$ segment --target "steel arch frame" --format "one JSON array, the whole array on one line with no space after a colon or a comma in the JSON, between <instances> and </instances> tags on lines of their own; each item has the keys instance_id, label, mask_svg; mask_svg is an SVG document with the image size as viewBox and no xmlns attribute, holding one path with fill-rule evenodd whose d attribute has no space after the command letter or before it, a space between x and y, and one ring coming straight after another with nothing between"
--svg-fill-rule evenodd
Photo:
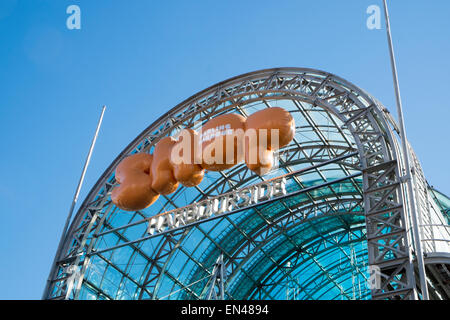
<instances>
[{"instance_id":1,"label":"steel arch frame","mask_svg":"<svg viewBox=\"0 0 450 320\"><path fill-rule=\"evenodd\" d=\"M359 155L363 178L364 207L367 230L369 257L369 264L378 267L382 274L381 288L372 291L372 299L413 299L418 297L414 277L412 249L407 223L407 207L401 182L403 172L398 161L400 156L396 146L397 142L393 132L396 126L390 115L382 105L362 90L341 78L325 72L302 68L279 68L253 72L229 79L204 90L181 103L156 121L139 135L111 164L95 185L81 206L70 227L67 238L61 251L57 253L57 264L53 266L44 294L45 298L68 298L79 291L84 273L89 263L89 254L94 248L95 236L100 230L111 207L108 202L108 196L114 185L114 180L110 179L117 164L126 156L135 152L148 151L163 137L182 127L192 127L195 121L205 119L254 101L286 99L309 103L321 107L341 120L354 137ZM80 277L74 282L73 269L81 267Z\"/></svg>"},{"instance_id":2,"label":"steel arch frame","mask_svg":"<svg viewBox=\"0 0 450 320\"><path fill-rule=\"evenodd\" d=\"M331 249L336 248L342 250L342 245L354 243L358 243L361 241L365 240L365 235L357 236L353 240L341 241L347 233L353 233L356 231L361 231L365 228L360 225L352 225L349 230L343 229L331 235L310 243L306 247L304 252L300 252L288 253L280 259L281 261L292 260L292 256L300 255L302 253L306 253L309 257L309 259L313 260L313 255L309 251L314 249L324 243L328 243L332 245L332 246L322 250L323 251L314 250L314 255L320 254L325 252ZM269 279L271 275L276 273L279 270L282 263L280 263L273 269L268 269L264 274L259 277L262 279L261 284L264 285L265 279ZM314 278L310 278L308 282L302 283L302 287L300 289L306 293L305 287L307 287L309 283L316 282L316 279L323 278L328 273L319 273L321 274L316 274ZM308 259L302 259L299 264L295 264L295 267L308 262ZM248 295L255 295L257 290L253 287L253 291L248 293ZM326 281L319 281L323 286L327 285ZM333 261L329 264L337 264L337 261ZM329 269L331 269L329 265L323 267ZM282 278L288 277L285 273ZM335 239L340 236L342 239ZM316 291L320 290L320 288L316 288ZM341 273L345 275L345 272ZM309 291L308 294L312 294ZM297 261L301 259L297 259Z\"/></svg>"},{"instance_id":3,"label":"steel arch frame","mask_svg":"<svg viewBox=\"0 0 450 320\"><path fill-rule=\"evenodd\" d=\"M319 217L333 214L329 213L337 208L329 208L331 203L343 206L348 202L357 203L352 208L361 205L362 199L358 198L346 199L340 199L340 196L350 195L355 196L363 196L358 193L350 193L331 196L326 196L323 198L315 198L314 201L319 202L312 205L306 205L299 203L294 207L290 207L284 204L283 200L279 201L285 206L285 210L278 212L276 219L268 219L264 218L265 222L261 228L256 228L249 233L243 232L236 222L233 222L227 217L222 218L217 224L224 220L229 222L233 230L247 238L247 241L240 243L241 249L247 246L252 242L266 243L261 234L270 230L274 230L289 223L294 219L305 221L311 221L318 217L316 211L321 207L327 207L327 213L321 214ZM156 293L163 278L165 267L170 260L175 251L170 249L165 256L165 260L159 262L164 266L153 273L154 276L153 281L144 281L144 286L152 288L153 296L154 300L157 296ZM237 265L236 261L239 258L234 255L241 253L240 249L233 250L234 254L231 254L215 240L209 237L209 235L200 228L198 229L207 237L214 247L220 248L220 251L233 262L232 266ZM178 248L182 248L182 243L191 230L187 228L176 244ZM218 256L213 256L208 260L215 261ZM263 217L259 210L254 208L258 215ZM227 233L225 229L218 237ZM191 281L197 281L197 278L191 278ZM207 259L205 255L203 262ZM335 211L333 215L338 215ZM240 262L245 262L246 258ZM194 268L191 273L195 272ZM330 200L332 197L334 201ZM191 255L185 254L189 257ZM196 259L190 258L194 261ZM353 179L349 178L353 182Z\"/></svg>"},{"instance_id":4,"label":"steel arch frame","mask_svg":"<svg viewBox=\"0 0 450 320\"><path fill-rule=\"evenodd\" d=\"M286 234L290 231L306 223L317 218L313 218L291 224L282 229L274 228L273 232L265 235L265 238L258 238L258 240L253 243L248 242L241 245L238 251L230 255L231 256L225 264L228 267L232 266L229 275L231 281L233 281L244 262L261 252L263 253L261 258L267 258L272 259L270 252L264 249L264 245L275 239L282 239L281 243L290 243L293 249L295 248L294 253L306 253L312 256L309 252L310 248L325 243L331 244L334 242L329 239L335 238L336 234L329 235L325 237L321 237L318 241L313 241L312 238L306 239L304 243L297 243L291 238L297 234L290 235ZM257 278L255 282L260 284L262 286L264 282L260 279L265 279L269 272L273 274L282 269L282 265L281 261L285 261L292 253L292 251L288 251L283 257L278 260L272 260L272 263L262 275ZM245 253L248 253L247 259L238 260L236 257L242 249L246 249ZM321 218L337 217L341 215L359 215L354 213L339 213L341 214L325 215ZM339 234L346 234L352 231L344 229L345 230L339 232ZM364 237L360 237L354 240L356 242L366 239ZM228 290L232 293L236 291L234 287ZM351 228L360 229L363 227L357 226L352 226ZM329 231L341 230L341 226L336 229L330 229ZM240 283L239 279L233 282L233 284ZM256 260L253 265L258 265L259 260ZM305 285L297 284L300 288ZM327 247L328 251L334 247ZM254 286L251 290L257 290ZM340 243L340 245L344 245L347 243ZM322 274L316 276L319 277L324 275ZM233 264L238 266L233 268ZM245 273L243 276L248 277ZM318 252L314 252L316 255Z\"/></svg>"},{"instance_id":5,"label":"steel arch frame","mask_svg":"<svg viewBox=\"0 0 450 320\"><path fill-rule=\"evenodd\" d=\"M266 224L261 228L257 227L249 232L245 232L234 222L233 227L244 236L243 240L232 248L226 249L222 247L220 250L226 258L224 264L228 272L227 279L227 283L232 282L243 265L257 253L262 252L266 258L273 259L264 249L264 246L275 239L285 237L299 250L300 243L294 243L286 233L288 231L292 229L303 225L314 220L329 217L337 217L343 215L361 215L361 213L347 212L331 213L331 210L318 216L311 213L311 208L316 206L306 206L306 207L294 209L292 212L286 214L289 210L280 213L278 217ZM189 282L195 281L195 279L202 276L194 269L190 272L197 276L193 278L191 277ZM272 266L280 267L274 260ZM209 258L213 260L217 257L212 255ZM338 204L339 200L329 201ZM243 274L249 279L252 278L247 274ZM357 199L350 202L358 202L361 201ZM213 254L213 250L208 251ZM328 206L330 203L324 204Z\"/></svg>"}]
</instances>

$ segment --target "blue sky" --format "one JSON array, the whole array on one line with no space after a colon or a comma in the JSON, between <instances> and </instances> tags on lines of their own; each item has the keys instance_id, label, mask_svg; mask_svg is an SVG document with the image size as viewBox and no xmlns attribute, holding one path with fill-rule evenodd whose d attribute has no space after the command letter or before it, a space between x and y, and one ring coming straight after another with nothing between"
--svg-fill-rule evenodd
<instances>
[{"instance_id":1,"label":"blue sky","mask_svg":"<svg viewBox=\"0 0 450 320\"><path fill-rule=\"evenodd\" d=\"M381 101L395 114L395 102L383 18L381 30L369 30L366 26L366 8L372 4L382 5L382 0L367 0L219 1L69 0L0 0L0 163L2 171L0 182L1 219L0 228L0 299L39 299L41 295L90 142L103 103L108 107L80 198L79 204L101 174L122 149L147 126L182 100L215 83L236 75L265 68L288 66L317 68L336 74L365 89ZM450 106L448 102L450 64L449 21L450 1L415 1L390 1L391 20L408 136L421 161L429 182L445 193L450 194L450 172L448 168ZM81 7L81 30L68 30L66 26L66 7L75 3Z\"/></svg>"}]
</instances>

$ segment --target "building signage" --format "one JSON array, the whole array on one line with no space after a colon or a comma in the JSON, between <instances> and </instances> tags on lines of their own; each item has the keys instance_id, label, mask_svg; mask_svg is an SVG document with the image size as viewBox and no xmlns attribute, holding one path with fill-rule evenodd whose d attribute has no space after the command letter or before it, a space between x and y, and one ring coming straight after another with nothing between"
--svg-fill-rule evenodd
<instances>
[{"instance_id":1,"label":"building signage","mask_svg":"<svg viewBox=\"0 0 450 320\"><path fill-rule=\"evenodd\" d=\"M162 232L168 231L192 224L207 219L216 217L257 204L264 201L270 200L277 197L286 195L286 178L282 177L267 181L251 186L236 190L211 198L199 202L193 203L187 206L163 213L159 215L149 218L147 231L151 235Z\"/></svg>"}]
</instances>

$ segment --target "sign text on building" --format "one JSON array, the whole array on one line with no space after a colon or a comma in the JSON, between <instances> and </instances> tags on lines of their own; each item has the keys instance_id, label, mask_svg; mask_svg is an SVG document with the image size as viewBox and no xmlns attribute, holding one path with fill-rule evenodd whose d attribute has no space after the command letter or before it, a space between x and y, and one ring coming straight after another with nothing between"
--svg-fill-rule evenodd
<instances>
[{"instance_id":1,"label":"sign text on building","mask_svg":"<svg viewBox=\"0 0 450 320\"><path fill-rule=\"evenodd\" d=\"M218 216L266 201L276 197L286 195L286 177L276 179L267 181L251 186L229 192L216 197L200 201L200 202L191 204L187 206L163 213L159 215L149 218L147 233L153 234L167 231L192 224L199 221L211 218L213 216Z\"/></svg>"}]
</instances>

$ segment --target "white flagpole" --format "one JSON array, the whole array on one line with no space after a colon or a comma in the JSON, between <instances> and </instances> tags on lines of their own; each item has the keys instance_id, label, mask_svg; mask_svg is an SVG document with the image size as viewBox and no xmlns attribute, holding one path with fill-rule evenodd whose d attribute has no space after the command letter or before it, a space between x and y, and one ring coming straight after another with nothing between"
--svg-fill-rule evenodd
<instances>
[{"instance_id":1,"label":"white flagpole","mask_svg":"<svg viewBox=\"0 0 450 320\"><path fill-rule=\"evenodd\" d=\"M423 300L428 300L429 298L426 277L426 273L421 242L416 209L416 206L411 176L415 173L411 170L409 149L407 145L407 141L403 115L402 104L396 66L391 34L390 27L390 20L386 0L383 0L387 35L390 54L391 65L395 91L398 117L400 128L400 135L402 142L402 146L404 165L406 172L406 180L409 199L411 210L411 215L413 227L413 232L419 273L419 277Z\"/></svg>"},{"instance_id":2,"label":"white flagpole","mask_svg":"<svg viewBox=\"0 0 450 320\"><path fill-rule=\"evenodd\" d=\"M98 135L103 118L106 107L107 106L103 106L102 110L97 126L96 131L93 138L83 169L73 200L70 208L68 217L67 217L65 225L63 231L63 238L66 236L68 225L71 219L73 212L75 206L82 186L87 169L88 165L89 165L92 154Z\"/></svg>"},{"instance_id":3,"label":"white flagpole","mask_svg":"<svg viewBox=\"0 0 450 320\"><path fill-rule=\"evenodd\" d=\"M48 292L50 284L53 268L57 262L58 256L61 250L66 238L70 221L80 192L84 179L92 154L98 135L103 119L104 113L107 106L103 106L102 110L92 142L84 165L82 173L80 177L76 191L74 195L72 203L70 208L69 213L66 219L61 238L55 256L47 283L46 288L44 292L44 296ZM46 298L45 296L42 298Z\"/></svg>"}]
</instances>

